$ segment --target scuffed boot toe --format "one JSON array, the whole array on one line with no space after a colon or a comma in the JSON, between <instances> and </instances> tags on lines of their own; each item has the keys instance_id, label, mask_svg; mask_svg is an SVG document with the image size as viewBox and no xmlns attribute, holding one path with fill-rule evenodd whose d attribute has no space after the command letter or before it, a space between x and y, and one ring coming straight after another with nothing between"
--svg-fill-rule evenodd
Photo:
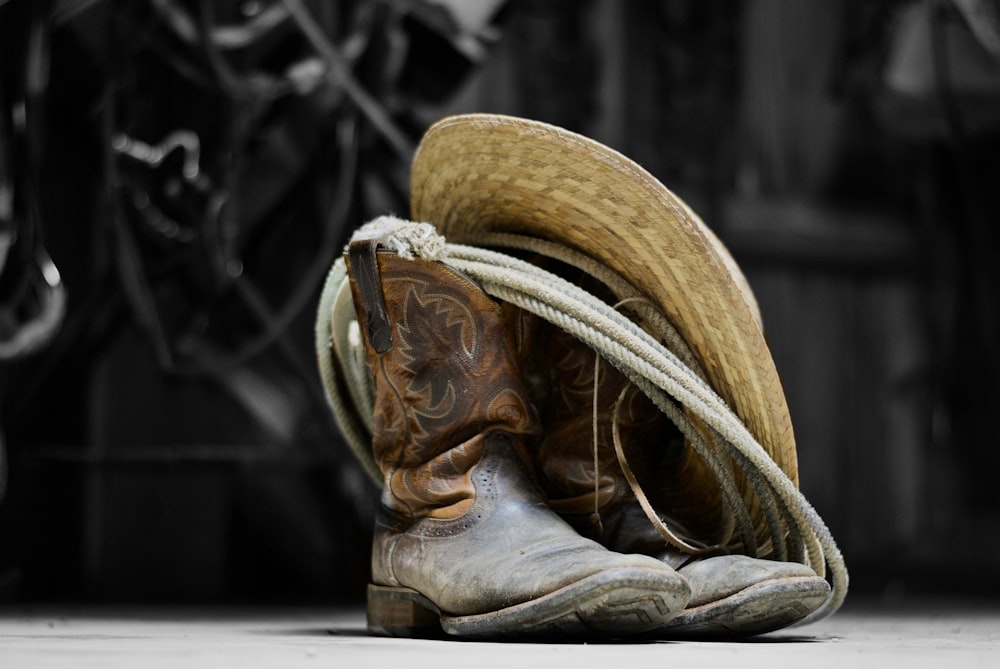
<instances>
[{"instance_id":1,"label":"scuffed boot toe","mask_svg":"<svg viewBox=\"0 0 1000 669\"><path fill-rule=\"evenodd\" d=\"M824 604L830 594L830 584L806 566L798 563L763 560L740 555L720 556L695 561L677 570L691 583L692 595L687 608L660 631L671 637L717 637L746 636L770 632L796 624Z\"/></svg>"}]
</instances>

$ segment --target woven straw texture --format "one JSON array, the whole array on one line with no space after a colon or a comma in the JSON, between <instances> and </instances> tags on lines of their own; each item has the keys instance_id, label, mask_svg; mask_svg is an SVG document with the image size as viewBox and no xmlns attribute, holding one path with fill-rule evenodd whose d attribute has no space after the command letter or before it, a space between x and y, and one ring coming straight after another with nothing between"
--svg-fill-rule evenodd
<instances>
[{"instance_id":1,"label":"woven straw texture","mask_svg":"<svg viewBox=\"0 0 1000 669\"><path fill-rule=\"evenodd\" d=\"M415 155L411 172L411 218L432 223L450 242L476 245L483 232L509 232L535 236L565 245L604 263L638 288L661 308L694 352L715 392L725 401L788 477L798 485L795 441L785 397L760 325L759 311L743 275L719 240L688 206L636 163L598 142L544 123L496 115L471 114L444 118L428 129Z\"/></svg>"}]
</instances>

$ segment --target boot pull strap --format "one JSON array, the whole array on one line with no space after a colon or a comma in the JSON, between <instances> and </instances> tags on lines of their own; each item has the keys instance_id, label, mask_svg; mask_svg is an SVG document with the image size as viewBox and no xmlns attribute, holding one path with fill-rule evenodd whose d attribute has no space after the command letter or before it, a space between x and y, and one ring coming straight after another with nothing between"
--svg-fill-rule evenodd
<instances>
[{"instance_id":1,"label":"boot pull strap","mask_svg":"<svg viewBox=\"0 0 1000 669\"><path fill-rule=\"evenodd\" d=\"M378 354L384 354L392 347L391 324L382 291L377 254L379 244L377 240L369 239L352 242L348 249L350 272L354 277L361 303L360 308L363 314L363 326L366 337Z\"/></svg>"}]
</instances>

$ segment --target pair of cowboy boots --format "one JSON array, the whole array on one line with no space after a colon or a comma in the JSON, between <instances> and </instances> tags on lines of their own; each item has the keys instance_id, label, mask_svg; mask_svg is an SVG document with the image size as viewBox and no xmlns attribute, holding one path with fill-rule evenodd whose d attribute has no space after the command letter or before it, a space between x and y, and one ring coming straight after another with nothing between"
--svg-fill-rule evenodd
<instances>
[{"instance_id":1,"label":"pair of cowboy boots","mask_svg":"<svg viewBox=\"0 0 1000 669\"><path fill-rule=\"evenodd\" d=\"M706 559L674 567L661 542L649 551L618 550L617 541L587 530L571 507L562 515L550 505L550 497L574 486L560 483L575 469L556 465L557 460L591 459L591 444L560 444L545 432L526 374L538 321L516 307L493 300L471 279L442 262L403 258L372 240L351 242L347 256L350 283L369 370L374 403L373 456L383 476L383 492L373 540L372 581L368 593L368 626L373 633L397 636L429 635L439 631L462 637L520 637L541 636L618 637L644 634L733 631L746 634L787 625L788 613L745 623L733 608L754 598L740 594L792 578L827 584L804 566L728 557ZM629 515L628 495L617 487L602 509L610 524ZM825 595L797 601L806 609L817 608ZM578 418L568 406L567 425Z\"/></svg>"}]
</instances>

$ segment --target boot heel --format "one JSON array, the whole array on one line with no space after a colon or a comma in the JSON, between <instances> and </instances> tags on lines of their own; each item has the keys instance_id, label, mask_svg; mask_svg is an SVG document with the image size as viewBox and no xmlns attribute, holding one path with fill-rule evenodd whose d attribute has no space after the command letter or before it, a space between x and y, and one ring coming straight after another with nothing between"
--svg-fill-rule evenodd
<instances>
[{"instance_id":1,"label":"boot heel","mask_svg":"<svg viewBox=\"0 0 1000 669\"><path fill-rule=\"evenodd\" d=\"M402 587L381 586L369 583L367 594L367 623L369 632L376 635L398 637L438 637L444 634L440 624L439 611L434 604L414 590Z\"/></svg>"}]
</instances>

